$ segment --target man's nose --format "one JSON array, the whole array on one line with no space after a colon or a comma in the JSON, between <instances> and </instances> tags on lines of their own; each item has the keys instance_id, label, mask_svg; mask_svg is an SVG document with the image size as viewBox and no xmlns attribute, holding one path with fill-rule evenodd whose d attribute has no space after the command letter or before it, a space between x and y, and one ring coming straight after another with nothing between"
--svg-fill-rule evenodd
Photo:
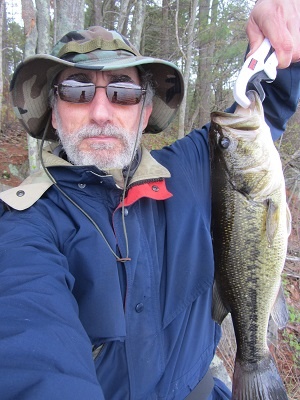
<instances>
[{"instance_id":1,"label":"man's nose","mask_svg":"<svg viewBox=\"0 0 300 400\"><path fill-rule=\"evenodd\" d=\"M101 126L106 124L112 122L113 110L113 106L107 97L106 92L106 88L101 86L96 88L95 94L90 104L90 116L91 120Z\"/></svg>"}]
</instances>

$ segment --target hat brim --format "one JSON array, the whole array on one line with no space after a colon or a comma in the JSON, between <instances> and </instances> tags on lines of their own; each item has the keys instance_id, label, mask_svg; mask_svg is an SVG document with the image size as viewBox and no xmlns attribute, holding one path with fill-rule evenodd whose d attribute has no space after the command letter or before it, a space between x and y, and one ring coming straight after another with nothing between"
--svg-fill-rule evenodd
<instances>
[{"instance_id":1,"label":"hat brim","mask_svg":"<svg viewBox=\"0 0 300 400\"><path fill-rule=\"evenodd\" d=\"M139 56L135 56L128 53L128 55L120 54L117 57L98 60L86 60L74 63L49 55L36 55L28 58L21 63L17 68L12 79L10 87L12 101L15 113L26 130L33 137L39 139L43 137L44 131L51 114L51 109L49 105L49 94L54 78L63 70L68 67L74 67L83 69L102 70L113 70L130 67L135 67L151 73L155 91L155 95L153 99L153 109L147 126L144 132L151 133L158 133L165 129L173 119L181 103L184 92L184 87L182 75L179 69L173 64L167 61L155 58ZM57 136L50 122L45 138L51 141L57 141Z\"/></svg>"}]
</instances>

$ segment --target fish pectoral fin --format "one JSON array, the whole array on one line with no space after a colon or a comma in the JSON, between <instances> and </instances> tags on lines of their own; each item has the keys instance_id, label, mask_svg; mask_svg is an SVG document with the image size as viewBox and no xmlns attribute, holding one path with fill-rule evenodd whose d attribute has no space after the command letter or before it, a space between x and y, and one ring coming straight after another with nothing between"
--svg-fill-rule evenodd
<instances>
[{"instance_id":1,"label":"fish pectoral fin","mask_svg":"<svg viewBox=\"0 0 300 400\"><path fill-rule=\"evenodd\" d=\"M225 307L220 295L217 287L216 282L214 282L213 289L213 293L212 312L212 318L220 325L221 325L223 321L228 314L229 312L226 307Z\"/></svg>"},{"instance_id":2,"label":"fish pectoral fin","mask_svg":"<svg viewBox=\"0 0 300 400\"><path fill-rule=\"evenodd\" d=\"M271 316L278 328L279 329L283 329L287 324L289 318L289 314L286 301L284 294L283 288L281 283L275 302L271 311Z\"/></svg>"},{"instance_id":3,"label":"fish pectoral fin","mask_svg":"<svg viewBox=\"0 0 300 400\"><path fill-rule=\"evenodd\" d=\"M279 223L280 211L278 205L271 199L267 199L267 207L266 228L266 232L269 244L272 245L275 236L278 228Z\"/></svg>"}]
</instances>

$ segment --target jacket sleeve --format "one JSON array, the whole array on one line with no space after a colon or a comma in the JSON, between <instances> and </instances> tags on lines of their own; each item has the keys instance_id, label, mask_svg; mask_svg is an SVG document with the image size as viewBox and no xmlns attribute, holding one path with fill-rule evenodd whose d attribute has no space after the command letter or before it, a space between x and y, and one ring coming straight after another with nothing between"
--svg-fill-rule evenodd
<instances>
[{"instance_id":1,"label":"jacket sleeve","mask_svg":"<svg viewBox=\"0 0 300 400\"><path fill-rule=\"evenodd\" d=\"M300 96L300 63L294 63L289 68L277 70L277 76L274 82L269 84L264 82L262 83L266 96L263 104L266 121L270 127L273 139L276 140L284 133L288 121L296 111Z\"/></svg>"},{"instance_id":2,"label":"jacket sleeve","mask_svg":"<svg viewBox=\"0 0 300 400\"><path fill-rule=\"evenodd\" d=\"M39 218L31 209L24 212L8 211L0 219L0 391L2 400L19 399L25 400L29 399L100 400L104 398L96 376L92 354L91 343L79 320L77 304L72 294L74 280L68 269L67 260L59 251L52 225L44 218Z\"/></svg>"}]
</instances>

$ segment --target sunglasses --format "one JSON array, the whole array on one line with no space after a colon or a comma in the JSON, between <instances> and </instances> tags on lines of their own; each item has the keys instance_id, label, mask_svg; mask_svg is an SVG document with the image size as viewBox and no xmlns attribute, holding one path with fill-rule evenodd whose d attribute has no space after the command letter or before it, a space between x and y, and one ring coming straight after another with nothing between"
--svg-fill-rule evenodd
<instances>
[{"instance_id":1,"label":"sunglasses","mask_svg":"<svg viewBox=\"0 0 300 400\"><path fill-rule=\"evenodd\" d=\"M61 100L73 103L88 103L92 101L95 95L97 88L102 88L106 90L106 94L109 101L114 104L125 105L133 105L138 104L141 100L142 96L146 93L146 89L144 89L140 86L130 82L121 82L111 83L106 86L97 86L93 83L88 82L88 83L71 80L65 80L62 82L53 86L55 94L58 94Z\"/></svg>"}]
</instances>

